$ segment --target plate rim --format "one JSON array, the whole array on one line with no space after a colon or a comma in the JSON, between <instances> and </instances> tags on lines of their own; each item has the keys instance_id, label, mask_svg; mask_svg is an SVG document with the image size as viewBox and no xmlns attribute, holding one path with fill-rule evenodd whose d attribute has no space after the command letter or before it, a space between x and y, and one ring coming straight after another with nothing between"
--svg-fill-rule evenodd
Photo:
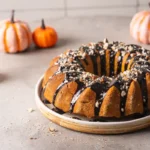
<instances>
[{"instance_id":1,"label":"plate rim","mask_svg":"<svg viewBox=\"0 0 150 150\"><path fill-rule=\"evenodd\" d=\"M99 128L116 130L121 127L122 129L123 130L130 126L131 129L132 127L134 131L135 130L134 128L138 126L140 127L140 129L150 126L150 115L140 118L132 120L126 121L122 121L116 122L118 121L108 122L97 122L91 121L79 120L67 117L68 116L64 116L50 109L46 106L45 105L42 101L40 97L40 93L41 85L44 75L42 75L39 79L35 87L35 99L37 107L39 108L43 115L41 108L45 110L47 112L54 116L62 119L71 123L74 123L83 126L85 125L91 127L97 127ZM59 124L62 126L64 125ZM48 116L47 118L49 119ZM122 133L124 132L119 132ZM145 125L144 123L145 121Z\"/></svg>"}]
</instances>

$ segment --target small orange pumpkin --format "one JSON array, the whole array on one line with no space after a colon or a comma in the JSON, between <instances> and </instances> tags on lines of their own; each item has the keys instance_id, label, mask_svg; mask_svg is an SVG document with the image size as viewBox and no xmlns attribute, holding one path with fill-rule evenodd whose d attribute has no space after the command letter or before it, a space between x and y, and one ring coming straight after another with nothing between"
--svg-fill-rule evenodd
<instances>
[{"instance_id":1,"label":"small orange pumpkin","mask_svg":"<svg viewBox=\"0 0 150 150\"><path fill-rule=\"evenodd\" d=\"M41 27L36 28L34 32L33 33L32 38L33 36L33 40L36 46L42 48L46 48L51 47L55 45L58 39L57 33L56 32L54 28L47 26L46 27L44 21L42 18L42 23Z\"/></svg>"},{"instance_id":2,"label":"small orange pumpkin","mask_svg":"<svg viewBox=\"0 0 150 150\"><path fill-rule=\"evenodd\" d=\"M148 11L143 11L139 12L133 16L132 20L130 24L130 32L132 37L137 41L141 43L148 44L150 44L150 11L146 10Z\"/></svg>"},{"instance_id":3,"label":"small orange pumpkin","mask_svg":"<svg viewBox=\"0 0 150 150\"><path fill-rule=\"evenodd\" d=\"M28 24L22 21L18 20L14 20L14 11L13 9L11 20L4 20L0 22L0 51L4 51L8 53L12 53L21 52L25 50L29 47L32 42L32 34L28 25Z\"/></svg>"}]
</instances>

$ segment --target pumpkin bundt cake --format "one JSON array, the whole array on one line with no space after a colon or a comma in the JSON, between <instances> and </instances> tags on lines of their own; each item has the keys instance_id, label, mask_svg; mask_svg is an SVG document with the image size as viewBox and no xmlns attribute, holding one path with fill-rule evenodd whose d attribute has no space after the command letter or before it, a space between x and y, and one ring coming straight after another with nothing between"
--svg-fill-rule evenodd
<instances>
[{"instance_id":1,"label":"pumpkin bundt cake","mask_svg":"<svg viewBox=\"0 0 150 150\"><path fill-rule=\"evenodd\" d=\"M91 43L87 45L82 45L79 49L75 50L68 50L59 56L55 57L50 63L50 67L46 72L44 76L43 83L43 94L46 100L53 104L56 108L64 112L69 112L92 118L128 118L129 116L142 115L142 116L148 114L150 111L150 51L145 49L140 46L134 45L133 44L127 45L121 42L110 42L106 39L97 43Z\"/></svg>"}]
</instances>

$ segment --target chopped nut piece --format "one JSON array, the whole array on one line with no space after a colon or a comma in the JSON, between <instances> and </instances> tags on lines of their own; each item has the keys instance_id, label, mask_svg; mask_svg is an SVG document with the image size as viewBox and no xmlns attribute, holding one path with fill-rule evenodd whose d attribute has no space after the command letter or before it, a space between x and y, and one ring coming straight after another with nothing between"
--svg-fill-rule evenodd
<instances>
[{"instance_id":1,"label":"chopped nut piece","mask_svg":"<svg viewBox=\"0 0 150 150\"><path fill-rule=\"evenodd\" d=\"M108 43L108 39L106 37L103 42L106 43Z\"/></svg>"},{"instance_id":2,"label":"chopped nut piece","mask_svg":"<svg viewBox=\"0 0 150 150\"><path fill-rule=\"evenodd\" d=\"M123 98L126 94L126 92L124 91L123 92L122 90L121 95Z\"/></svg>"}]
</instances>

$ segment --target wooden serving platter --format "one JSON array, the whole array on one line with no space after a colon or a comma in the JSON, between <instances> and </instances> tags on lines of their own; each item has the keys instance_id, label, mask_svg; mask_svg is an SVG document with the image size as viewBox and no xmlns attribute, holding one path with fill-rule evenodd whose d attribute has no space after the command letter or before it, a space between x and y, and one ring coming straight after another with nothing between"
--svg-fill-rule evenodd
<instances>
[{"instance_id":1,"label":"wooden serving platter","mask_svg":"<svg viewBox=\"0 0 150 150\"><path fill-rule=\"evenodd\" d=\"M126 121L113 122L109 122L91 121L83 117L75 115L68 113L61 114L53 110L53 106L51 104L47 104L43 103L42 97L41 94L42 84L43 76L42 76L37 83L35 91L35 97L36 103L39 109L45 117L46 117L55 123L59 125L73 130L87 133L102 134L115 134L131 132L139 130L147 127L150 126L150 115L140 118L132 120Z\"/></svg>"}]
</instances>

